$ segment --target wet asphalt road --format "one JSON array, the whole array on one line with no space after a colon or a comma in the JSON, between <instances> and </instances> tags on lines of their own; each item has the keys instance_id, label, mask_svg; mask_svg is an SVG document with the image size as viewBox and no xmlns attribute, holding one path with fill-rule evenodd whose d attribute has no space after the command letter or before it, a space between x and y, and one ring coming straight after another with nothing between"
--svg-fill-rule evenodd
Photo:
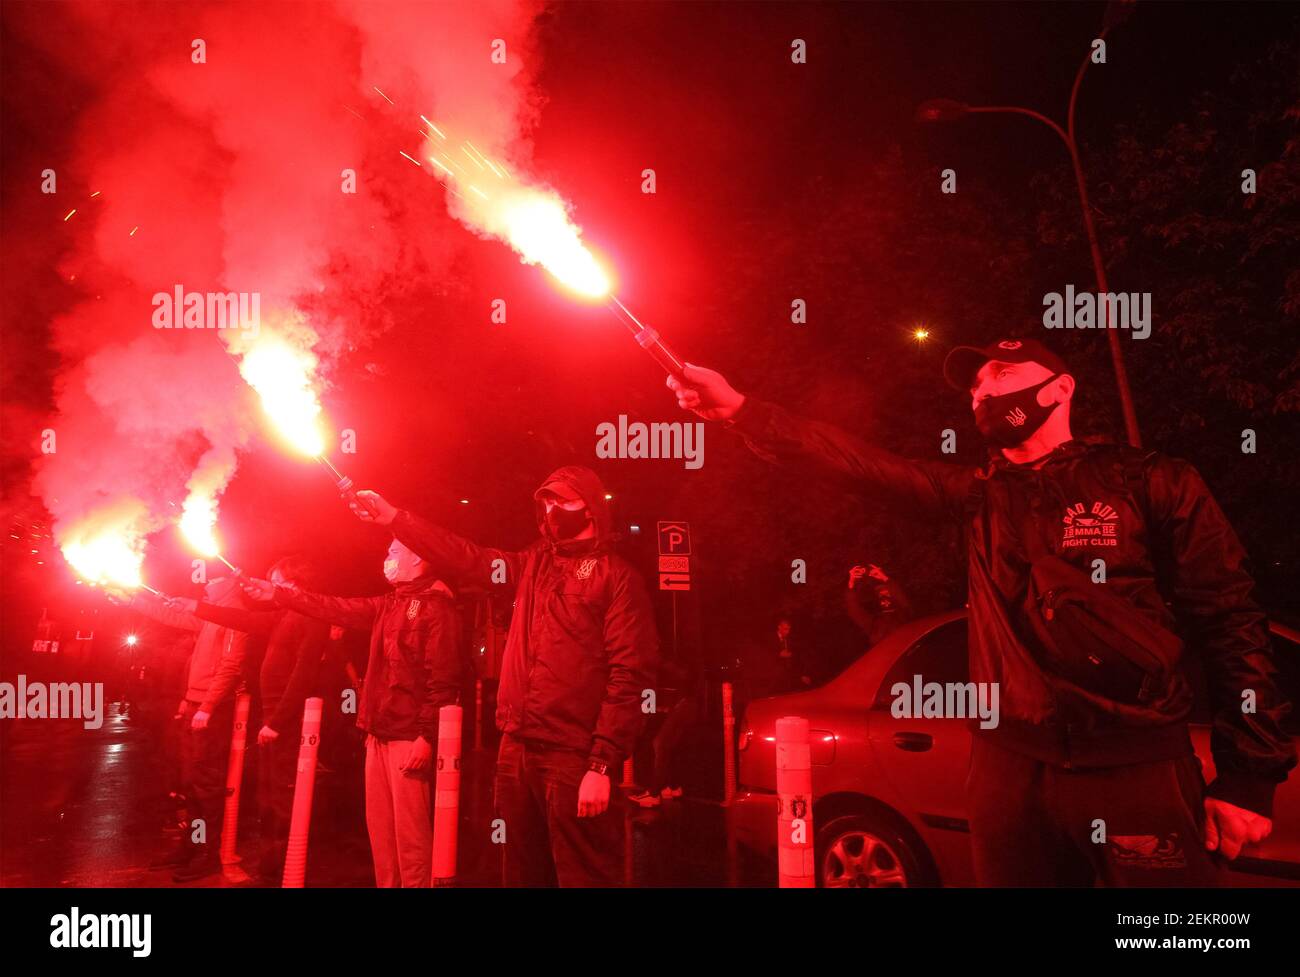
<instances>
[{"instance_id":1,"label":"wet asphalt road","mask_svg":"<svg viewBox=\"0 0 1300 977\"><path fill-rule=\"evenodd\" d=\"M137 707L127 716L106 702L103 727L89 731L77 720L6 720L0 730L0 886L173 887L170 870L150 870L150 862L176 844L179 834L175 804L168 799L169 738L163 735L167 718ZM734 860L729 861L723 808L713 800L692 798L688 795L651 811L636 809L630 820L632 847L625 860L629 884L641 886L771 885L775 879L775 866L733 845ZM318 777L307 885L362 887L374 885L363 817L361 773L354 754L333 753ZM490 887L499 883L499 849L488 843L491 803L490 788L494 749L468 750L463 763L458 885ZM251 816L245 812L240 831L241 863L187 886L246 886L262 884L242 870L254 863L258 844ZM243 808L247 813L253 781L246 770Z\"/></svg>"}]
</instances>

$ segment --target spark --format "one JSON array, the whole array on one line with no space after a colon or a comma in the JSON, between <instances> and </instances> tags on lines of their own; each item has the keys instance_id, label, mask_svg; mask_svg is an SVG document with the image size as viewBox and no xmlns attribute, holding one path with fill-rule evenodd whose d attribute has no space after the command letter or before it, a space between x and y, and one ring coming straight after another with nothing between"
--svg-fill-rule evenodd
<instances>
[{"instance_id":1,"label":"spark","mask_svg":"<svg viewBox=\"0 0 1300 977\"><path fill-rule=\"evenodd\" d=\"M390 98L379 89L375 86L372 86L374 91L376 91L382 97L391 105L395 105Z\"/></svg>"},{"instance_id":2,"label":"spark","mask_svg":"<svg viewBox=\"0 0 1300 977\"><path fill-rule=\"evenodd\" d=\"M488 195L474 185L469 185L469 189L476 193L485 200L490 199Z\"/></svg>"},{"instance_id":3,"label":"spark","mask_svg":"<svg viewBox=\"0 0 1300 977\"><path fill-rule=\"evenodd\" d=\"M445 140L445 136L437 126L424 116L420 114L420 118L441 138Z\"/></svg>"},{"instance_id":4,"label":"spark","mask_svg":"<svg viewBox=\"0 0 1300 977\"><path fill-rule=\"evenodd\" d=\"M76 212L76 209L74 208L67 214L63 220L65 222L71 218Z\"/></svg>"},{"instance_id":5,"label":"spark","mask_svg":"<svg viewBox=\"0 0 1300 977\"><path fill-rule=\"evenodd\" d=\"M90 195L92 199L93 198L99 196L102 192L103 191L95 191Z\"/></svg>"},{"instance_id":6,"label":"spark","mask_svg":"<svg viewBox=\"0 0 1300 977\"><path fill-rule=\"evenodd\" d=\"M494 175L500 176L491 160L476 147L472 142L467 140L466 145L472 150L474 154L491 168Z\"/></svg>"},{"instance_id":7,"label":"spark","mask_svg":"<svg viewBox=\"0 0 1300 977\"><path fill-rule=\"evenodd\" d=\"M409 155L404 152L399 150L400 154L418 166L422 166L419 162Z\"/></svg>"},{"instance_id":8,"label":"spark","mask_svg":"<svg viewBox=\"0 0 1300 977\"><path fill-rule=\"evenodd\" d=\"M444 171L454 178L455 174L447 167L438 161L436 158L430 157L430 162Z\"/></svg>"},{"instance_id":9,"label":"spark","mask_svg":"<svg viewBox=\"0 0 1300 977\"><path fill-rule=\"evenodd\" d=\"M134 236L140 227L137 225L131 230L129 236Z\"/></svg>"},{"instance_id":10,"label":"spark","mask_svg":"<svg viewBox=\"0 0 1300 977\"><path fill-rule=\"evenodd\" d=\"M482 165L478 161L470 152L465 146L462 146L462 151L469 157L476 167L477 167L481 170L483 169Z\"/></svg>"}]
</instances>

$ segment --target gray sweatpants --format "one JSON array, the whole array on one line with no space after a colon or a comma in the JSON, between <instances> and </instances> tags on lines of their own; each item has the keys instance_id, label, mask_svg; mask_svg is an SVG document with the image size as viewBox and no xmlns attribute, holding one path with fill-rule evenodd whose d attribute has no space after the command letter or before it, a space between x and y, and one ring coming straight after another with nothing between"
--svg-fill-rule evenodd
<instances>
[{"instance_id":1,"label":"gray sweatpants","mask_svg":"<svg viewBox=\"0 0 1300 977\"><path fill-rule=\"evenodd\" d=\"M365 784L366 816L377 887L430 887L432 863L432 831L430 817L430 767L413 776L400 769L409 755L413 740L382 741L370 734L366 741Z\"/></svg>"}]
</instances>

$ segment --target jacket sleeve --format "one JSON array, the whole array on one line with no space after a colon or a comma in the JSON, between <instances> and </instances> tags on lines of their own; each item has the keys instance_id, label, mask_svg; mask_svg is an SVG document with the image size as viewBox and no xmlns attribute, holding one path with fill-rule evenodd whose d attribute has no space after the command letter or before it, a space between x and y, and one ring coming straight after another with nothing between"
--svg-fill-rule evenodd
<instances>
[{"instance_id":1,"label":"jacket sleeve","mask_svg":"<svg viewBox=\"0 0 1300 977\"><path fill-rule=\"evenodd\" d=\"M775 464L811 463L819 472L856 493L885 498L892 503L921 513L960 518L974 478L974 469L954 464L908 460L867 444L835 426L796 417L777 405L747 397L740 410L727 424L742 436L755 455Z\"/></svg>"},{"instance_id":2,"label":"jacket sleeve","mask_svg":"<svg viewBox=\"0 0 1300 977\"><path fill-rule=\"evenodd\" d=\"M417 722L419 735L435 747L438 740L439 712L442 706L455 704L459 697L462 674L460 669L459 640L460 633L459 618L450 601L440 601L438 606L444 611L432 618L432 625L423 652L427 679Z\"/></svg>"},{"instance_id":3,"label":"jacket sleeve","mask_svg":"<svg viewBox=\"0 0 1300 977\"><path fill-rule=\"evenodd\" d=\"M137 594L132 597L129 605L130 609L141 613L155 621L164 625L186 631L197 632L204 627L204 621L195 615L182 611L173 610L158 598L151 595Z\"/></svg>"},{"instance_id":4,"label":"jacket sleeve","mask_svg":"<svg viewBox=\"0 0 1300 977\"><path fill-rule=\"evenodd\" d=\"M856 591L846 586L845 591L845 610L851 620L866 634L870 635L876 622L876 616L866 609ZM859 581L857 586L863 586L865 581Z\"/></svg>"},{"instance_id":5,"label":"jacket sleeve","mask_svg":"<svg viewBox=\"0 0 1300 977\"><path fill-rule=\"evenodd\" d=\"M328 627L322 623L299 616L295 622L296 628L297 651L293 668L275 712L263 723L278 732L291 728L297 720L301 720L304 702L315 690L320 664L325 651L328 633Z\"/></svg>"},{"instance_id":6,"label":"jacket sleeve","mask_svg":"<svg viewBox=\"0 0 1300 977\"><path fill-rule=\"evenodd\" d=\"M244 677L248 649L246 637L235 629L222 628L220 639L223 651L222 657L203 701L200 705L200 710L210 713L216 706L235 693Z\"/></svg>"},{"instance_id":7,"label":"jacket sleeve","mask_svg":"<svg viewBox=\"0 0 1300 977\"><path fill-rule=\"evenodd\" d=\"M1154 543L1176 617L1204 658L1207 684L1214 714L1211 744L1217 775L1206 794L1271 818L1274 790L1296 763L1295 748L1280 724L1291 708L1280 693L1265 614L1251 597L1254 583L1247 566L1247 556L1230 524L1197 471L1185 462L1161 457L1148 480ZM1246 710L1246 693L1253 693L1253 711Z\"/></svg>"},{"instance_id":8,"label":"jacket sleeve","mask_svg":"<svg viewBox=\"0 0 1300 977\"><path fill-rule=\"evenodd\" d=\"M658 639L652 607L642 579L627 565L612 577L613 592L604 620L604 637L608 675L605 696L599 711L590 757L615 765L630 755L643 725L642 692L654 687L658 660Z\"/></svg>"},{"instance_id":9,"label":"jacket sleeve","mask_svg":"<svg viewBox=\"0 0 1300 977\"><path fill-rule=\"evenodd\" d=\"M517 587L526 552L515 552L480 546L443 528L404 511L398 513L390 528L394 536L428 563L438 575L447 578L457 586L470 585L484 586L505 584L511 592ZM500 579L504 570L505 580Z\"/></svg>"},{"instance_id":10,"label":"jacket sleeve","mask_svg":"<svg viewBox=\"0 0 1300 977\"><path fill-rule=\"evenodd\" d=\"M270 633L280 614L276 611L252 611L241 608L215 605L200 601L194 614L200 619L228 628L246 633L264 636Z\"/></svg>"},{"instance_id":11,"label":"jacket sleeve","mask_svg":"<svg viewBox=\"0 0 1300 977\"><path fill-rule=\"evenodd\" d=\"M274 601L279 605L298 612L303 615L347 628L367 631L371 629L383 600L381 597L342 598L317 594L298 589L276 587Z\"/></svg>"}]
</instances>

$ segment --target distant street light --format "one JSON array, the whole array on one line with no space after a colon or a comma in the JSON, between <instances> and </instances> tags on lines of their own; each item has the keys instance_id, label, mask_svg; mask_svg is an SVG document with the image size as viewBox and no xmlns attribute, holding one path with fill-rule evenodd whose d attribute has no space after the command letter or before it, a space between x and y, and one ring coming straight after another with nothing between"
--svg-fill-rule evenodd
<instances>
[{"instance_id":1,"label":"distant street light","mask_svg":"<svg viewBox=\"0 0 1300 977\"><path fill-rule=\"evenodd\" d=\"M1084 175L1076 141L1075 110L1082 79L1091 59L1091 48L1077 71L1069 101L1066 129L1040 112L1019 106L973 106L948 98L928 100L919 106L916 113L916 121L925 123L950 122L972 114L1002 113L1028 116L1048 126L1066 145L1073 166L1099 292L1109 292L1102 256L1090 209ZM1109 303L1099 303L1102 307L1104 320L1128 441L1133 447L1140 447L1141 440L1117 329L1111 328ZM1109 29L1122 18L1112 19L1108 8L1106 23L1099 37L1104 38Z\"/></svg>"}]
</instances>

